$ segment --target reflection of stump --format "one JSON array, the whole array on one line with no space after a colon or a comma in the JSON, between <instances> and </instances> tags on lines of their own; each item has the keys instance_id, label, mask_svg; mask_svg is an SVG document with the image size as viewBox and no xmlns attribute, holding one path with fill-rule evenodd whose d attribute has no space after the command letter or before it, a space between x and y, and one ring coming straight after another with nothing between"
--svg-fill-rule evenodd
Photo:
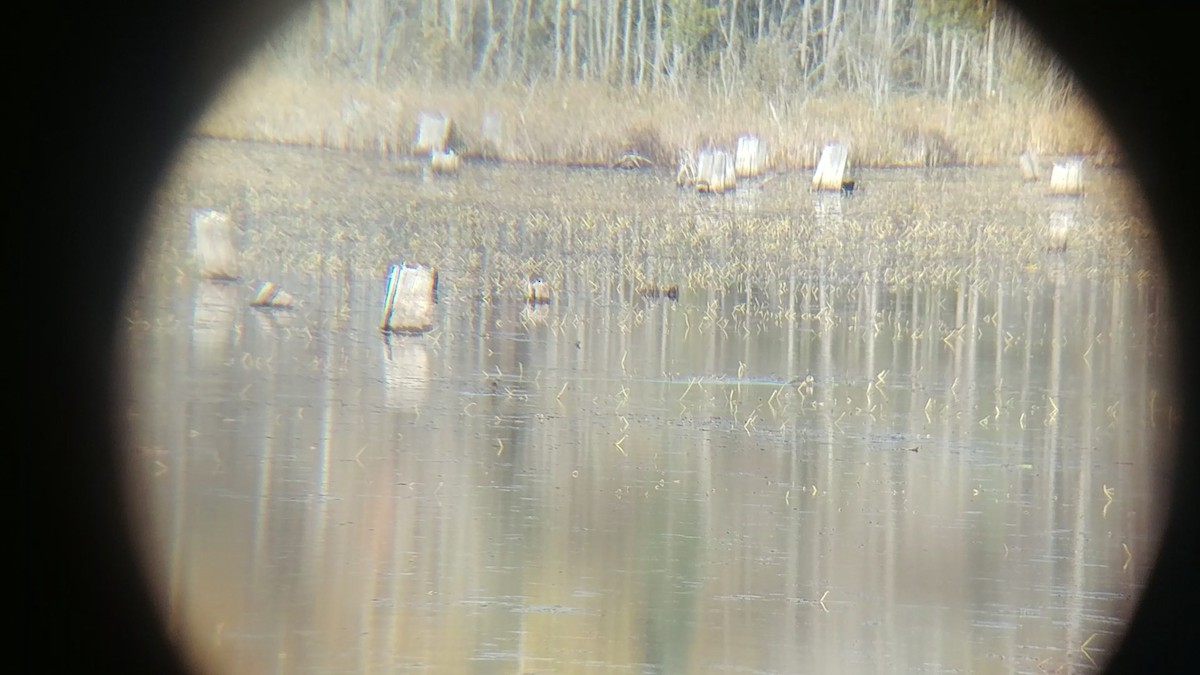
<instances>
[{"instance_id":1,"label":"reflection of stump","mask_svg":"<svg viewBox=\"0 0 1200 675\"><path fill-rule=\"evenodd\" d=\"M665 298L672 301L678 300L679 294L679 290L677 285L669 285L661 286L652 284L640 287L636 291L639 296L649 299L656 299Z\"/></svg>"},{"instance_id":2,"label":"reflection of stump","mask_svg":"<svg viewBox=\"0 0 1200 675\"><path fill-rule=\"evenodd\" d=\"M531 304L524 305L520 313L520 318L523 323L530 326L543 324L549 319L550 313L550 308L548 304Z\"/></svg>"},{"instance_id":3,"label":"reflection of stump","mask_svg":"<svg viewBox=\"0 0 1200 675\"><path fill-rule=\"evenodd\" d=\"M455 174L460 170L462 161L460 156L452 150L441 151L437 150L433 150L430 154L430 167L433 173L440 174Z\"/></svg>"},{"instance_id":4,"label":"reflection of stump","mask_svg":"<svg viewBox=\"0 0 1200 675\"><path fill-rule=\"evenodd\" d=\"M427 397L430 376L430 358L426 347L421 341L393 340L389 337L384 340L384 378L386 389L386 405L391 408L417 410Z\"/></svg>"},{"instance_id":5,"label":"reflection of stump","mask_svg":"<svg viewBox=\"0 0 1200 675\"><path fill-rule=\"evenodd\" d=\"M549 284L539 275L533 275L526 281L526 297L528 304L532 305L549 304L551 300L551 292Z\"/></svg>"},{"instance_id":6,"label":"reflection of stump","mask_svg":"<svg viewBox=\"0 0 1200 675\"><path fill-rule=\"evenodd\" d=\"M293 304L293 297L272 282L264 282L261 286L250 303L252 307L265 308L283 309L290 308Z\"/></svg>"},{"instance_id":7,"label":"reflection of stump","mask_svg":"<svg viewBox=\"0 0 1200 675\"><path fill-rule=\"evenodd\" d=\"M1021 154L1019 159L1022 176L1026 182L1034 182L1040 179L1037 156L1032 150L1028 150Z\"/></svg>"},{"instance_id":8,"label":"reflection of stump","mask_svg":"<svg viewBox=\"0 0 1200 675\"><path fill-rule=\"evenodd\" d=\"M744 135L738 138L735 154L735 173L737 177L753 178L759 176L765 168L767 158L765 146L757 136Z\"/></svg>"},{"instance_id":9,"label":"reflection of stump","mask_svg":"<svg viewBox=\"0 0 1200 675\"><path fill-rule=\"evenodd\" d=\"M837 231L841 228L843 221L842 198L840 194L819 194L814 197L814 212L816 223L823 229Z\"/></svg>"},{"instance_id":10,"label":"reflection of stump","mask_svg":"<svg viewBox=\"0 0 1200 675\"><path fill-rule=\"evenodd\" d=\"M195 249L202 277L217 280L234 280L238 278L237 250L234 242L235 236L235 226L228 214L210 209L195 209L192 214L192 224L195 240Z\"/></svg>"},{"instance_id":11,"label":"reflection of stump","mask_svg":"<svg viewBox=\"0 0 1200 675\"><path fill-rule=\"evenodd\" d=\"M829 144L824 147L813 177L813 186L815 190L832 191L837 190L850 191L854 190L854 181L848 179L847 173L848 159L848 148L843 144Z\"/></svg>"},{"instance_id":12,"label":"reflection of stump","mask_svg":"<svg viewBox=\"0 0 1200 675\"><path fill-rule=\"evenodd\" d=\"M192 331L193 344L213 363L222 362L226 359L238 314L239 302L239 287L224 283L201 282L197 287L194 307Z\"/></svg>"},{"instance_id":13,"label":"reflection of stump","mask_svg":"<svg viewBox=\"0 0 1200 675\"><path fill-rule=\"evenodd\" d=\"M1070 234L1075 229L1077 221L1077 210L1073 204L1062 204L1054 208L1050 214L1048 225L1047 251L1061 253L1066 251Z\"/></svg>"},{"instance_id":14,"label":"reflection of stump","mask_svg":"<svg viewBox=\"0 0 1200 675\"><path fill-rule=\"evenodd\" d=\"M1081 195L1083 191L1082 160L1076 159L1067 162L1054 164L1050 181L1050 190L1053 195Z\"/></svg>"},{"instance_id":15,"label":"reflection of stump","mask_svg":"<svg viewBox=\"0 0 1200 675\"><path fill-rule=\"evenodd\" d=\"M761 190L740 190L735 193L733 200L733 207L735 212L752 213L756 210L759 197Z\"/></svg>"},{"instance_id":16,"label":"reflection of stump","mask_svg":"<svg viewBox=\"0 0 1200 675\"><path fill-rule=\"evenodd\" d=\"M434 308L437 300L437 271L427 266L417 264L399 263L391 266L387 281L381 324L381 329L388 332L417 334L427 332L432 328Z\"/></svg>"}]
</instances>

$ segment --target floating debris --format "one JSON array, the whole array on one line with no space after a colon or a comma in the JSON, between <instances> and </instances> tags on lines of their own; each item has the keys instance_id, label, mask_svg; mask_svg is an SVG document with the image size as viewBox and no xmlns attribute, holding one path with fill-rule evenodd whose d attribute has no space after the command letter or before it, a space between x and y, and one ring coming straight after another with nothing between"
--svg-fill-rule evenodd
<instances>
[{"instance_id":1,"label":"floating debris","mask_svg":"<svg viewBox=\"0 0 1200 675\"><path fill-rule=\"evenodd\" d=\"M661 286L652 285L648 286L643 286L637 289L636 293L640 296L651 299L666 298L673 301L678 300L679 294L679 290L677 285L671 285Z\"/></svg>"},{"instance_id":2,"label":"floating debris","mask_svg":"<svg viewBox=\"0 0 1200 675\"><path fill-rule=\"evenodd\" d=\"M284 309L291 308L294 303L292 296L283 290L274 283L269 281L263 283L250 303L252 307L265 308Z\"/></svg>"},{"instance_id":3,"label":"floating debris","mask_svg":"<svg viewBox=\"0 0 1200 675\"><path fill-rule=\"evenodd\" d=\"M549 285L542 276L534 274L528 278L526 284L526 297L528 304L532 305L547 304L551 303L551 290Z\"/></svg>"},{"instance_id":4,"label":"floating debris","mask_svg":"<svg viewBox=\"0 0 1200 675\"><path fill-rule=\"evenodd\" d=\"M639 169L653 166L653 162L647 157L636 152L626 152L619 157L613 164L613 168L624 169Z\"/></svg>"}]
</instances>

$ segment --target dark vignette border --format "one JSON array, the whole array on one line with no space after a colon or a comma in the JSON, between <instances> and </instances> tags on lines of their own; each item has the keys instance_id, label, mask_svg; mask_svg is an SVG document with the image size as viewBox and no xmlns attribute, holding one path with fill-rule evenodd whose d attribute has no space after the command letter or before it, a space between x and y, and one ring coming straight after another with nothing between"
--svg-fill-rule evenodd
<instances>
[{"instance_id":1,"label":"dark vignette border","mask_svg":"<svg viewBox=\"0 0 1200 675\"><path fill-rule=\"evenodd\" d=\"M171 160L180 137L235 64L294 2L287 0L211 0L207 2L81 3L79 7L38 7L32 41L11 42L9 68L23 83L7 106L20 112L9 133L23 140L22 153L32 164L17 163L19 219L9 238L18 260L8 287L21 296L26 308L10 325L19 334L24 374L11 424L23 432L8 450L16 458L27 537L12 550L28 576L22 580L32 621L24 642L30 672L183 673L181 658L170 646L145 584L122 515L127 500L118 471L116 324L149 196ZM1198 215L1193 174L1200 150L1189 104L1196 77L1193 44L1200 14L1185 3L1122 3L1109 0L1010 0L1074 70L1107 117L1142 185L1161 233L1174 302L1184 416L1171 484L1171 510L1162 550L1125 640L1106 672L1185 672L1200 634L1193 598L1197 597L1196 522L1187 499L1196 484L1195 446L1197 442L1196 355L1188 346L1200 342L1192 300L1197 294L1190 235ZM21 8L11 26L23 27Z\"/></svg>"}]
</instances>

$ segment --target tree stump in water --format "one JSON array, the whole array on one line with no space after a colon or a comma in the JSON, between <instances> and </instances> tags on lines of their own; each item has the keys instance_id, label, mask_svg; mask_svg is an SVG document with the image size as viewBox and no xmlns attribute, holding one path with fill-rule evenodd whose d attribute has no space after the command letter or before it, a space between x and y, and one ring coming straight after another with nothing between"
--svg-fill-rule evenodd
<instances>
[{"instance_id":1,"label":"tree stump in water","mask_svg":"<svg viewBox=\"0 0 1200 675\"><path fill-rule=\"evenodd\" d=\"M191 219L195 242L195 250L199 265L201 276L206 279L219 280L236 280L239 276L237 250L234 241L236 228L228 214L211 209L194 209Z\"/></svg>"},{"instance_id":2,"label":"tree stump in water","mask_svg":"<svg viewBox=\"0 0 1200 675\"><path fill-rule=\"evenodd\" d=\"M855 181L847 180L848 154L848 147L843 144L827 144L823 150L814 173L813 186L815 190L824 191L853 191Z\"/></svg>"},{"instance_id":3,"label":"tree stump in water","mask_svg":"<svg viewBox=\"0 0 1200 675\"><path fill-rule=\"evenodd\" d=\"M448 116L441 114L430 114L424 113L418 118L417 135L413 148L413 153L419 155L436 151L445 151L450 144L452 129L452 121Z\"/></svg>"},{"instance_id":4,"label":"tree stump in water","mask_svg":"<svg viewBox=\"0 0 1200 675\"><path fill-rule=\"evenodd\" d=\"M738 140L735 152L734 161L735 176L739 178L756 178L766 169L767 156L765 145L758 137L750 135L742 135Z\"/></svg>"},{"instance_id":5,"label":"tree stump in water","mask_svg":"<svg viewBox=\"0 0 1200 675\"><path fill-rule=\"evenodd\" d=\"M1055 195L1078 196L1083 194L1082 159L1073 159L1068 161L1054 163L1050 181L1050 192Z\"/></svg>"},{"instance_id":6,"label":"tree stump in water","mask_svg":"<svg viewBox=\"0 0 1200 675\"><path fill-rule=\"evenodd\" d=\"M437 301L437 271L426 265L402 263L395 263L390 267L385 290L385 297L380 327L383 331L401 334L418 334L428 332L433 326L434 307Z\"/></svg>"},{"instance_id":7,"label":"tree stump in water","mask_svg":"<svg viewBox=\"0 0 1200 675\"><path fill-rule=\"evenodd\" d=\"M736 176L733 156L727 151L719 149L707 149L700 152L695 183L698 192L722 194L727 191L736 189Z\"/></svg>"}]
</instances>

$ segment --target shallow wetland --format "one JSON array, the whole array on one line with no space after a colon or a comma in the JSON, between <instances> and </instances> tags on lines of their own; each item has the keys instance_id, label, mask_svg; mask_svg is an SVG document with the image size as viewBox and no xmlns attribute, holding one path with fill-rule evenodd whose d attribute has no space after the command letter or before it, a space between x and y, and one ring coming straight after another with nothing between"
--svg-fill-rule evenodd
<instances>
[{"instance_id":1,"label":"shallow wetland","mask_svg":"<svg viewBox=\"0 0 1200 675\"><path fill-rule=\"evenodd\" d=\"M1089 169L1083 198L1053 198L1009 168L863 170L852 196L814 194L806 172L771 175L722 197L679 190L668 172L467 163L456 177L431 176L405 161L267 145L196 139L187 145L149 217L156 225L126 310L130 457L151 562L173 633L217 672L756 672L1040 672L1093 670L1115 646L1156 549L1162 447L1174 427L1166 289L1133 180L1117 169ZM428 262L440 271L435 328L423 337L384 337L378 327L389 259ZM240 225L241 281L223 284L200 280L190 253L189 213L200 206L228 210ZM270 280L297 299L293 310L250 308L256 282ZM553 291L551 304L529 307L522 294L530 274L541 274ZM1069 230L1066 252L1047 251L1052 225Z\"/></svg>"}]
</instances>

